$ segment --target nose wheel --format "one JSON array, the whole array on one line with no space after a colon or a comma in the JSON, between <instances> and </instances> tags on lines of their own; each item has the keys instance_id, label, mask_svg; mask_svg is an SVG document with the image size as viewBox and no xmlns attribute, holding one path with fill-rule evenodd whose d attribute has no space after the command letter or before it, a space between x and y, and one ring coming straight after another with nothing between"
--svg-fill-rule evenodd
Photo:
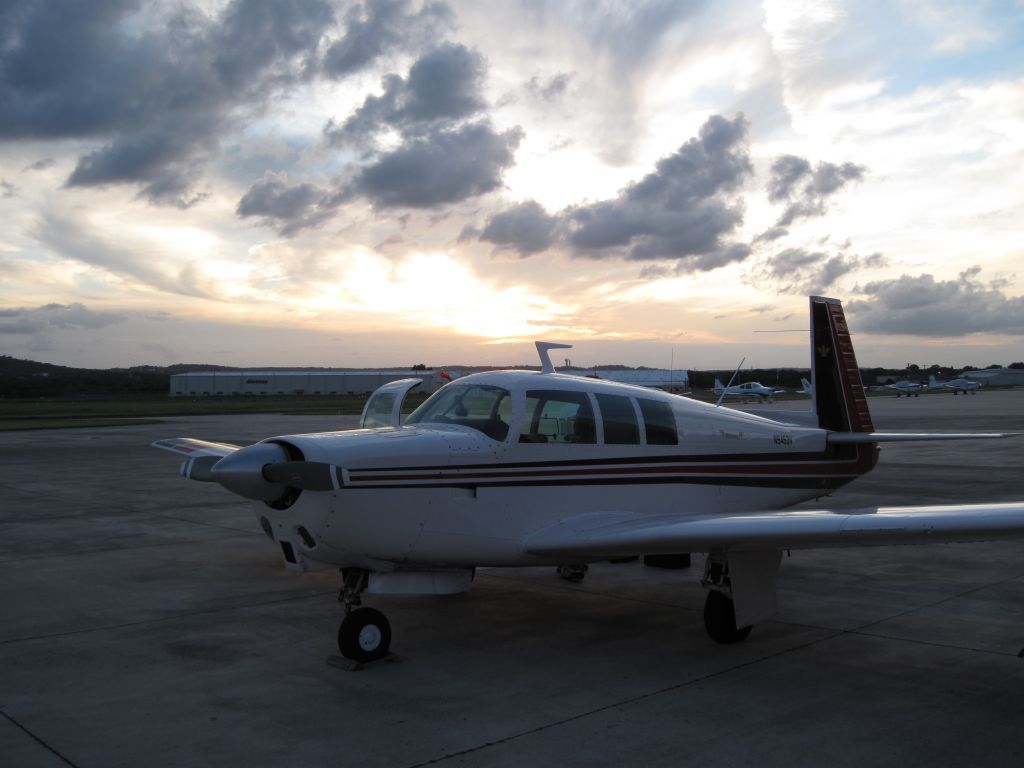
<instances>
[{"instance_id":1,"label":"nose wheel","mask_svg":"<svg viewBox=\"0 0 1024 768\"><path fill-rule=\"evenodd\" d=\"M339 627L337 639L339 650L345 658L358 662L368 662L384 658L388 655L391 641L391 630L390 623L383 613L370 607L358 607L361 603L361 593L367 588L369 575L365 569L343 569L344 583L338 600L344 604L345 616Z\"/></svg>"},{"instance_id":2,"label":"nose wheel","mask_svg":"<svg viewBox=\"0 0 1024 768\"><path fill-rule=\"evenodd\" d=\"M388 619L378 610L368 607L361 607L347 614L341 623L338 632L338 646L342 656L360 662L368 662L384 658L388 654L391 640L391 628Z\"/></svg>"}]
</instances>

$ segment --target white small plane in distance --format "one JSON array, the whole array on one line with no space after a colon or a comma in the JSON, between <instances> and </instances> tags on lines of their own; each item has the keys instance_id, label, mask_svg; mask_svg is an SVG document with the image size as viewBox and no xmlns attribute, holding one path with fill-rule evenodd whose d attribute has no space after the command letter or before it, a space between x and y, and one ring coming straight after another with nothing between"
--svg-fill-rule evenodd
<instances>
[{"instance_id":1,"label":"white small plane in distance","mask_svg":"<svg viewBox=\"0 0 1024 768\"><path fill-rule=\"evenodd\" d=\"M797 390L796 394L807 396L813 396L813 390L811 382L805 378L801 378L801 389Z\"/></svg>"},{"instance_id":2,"label":"white small plane in distance","mask_svg":"<svg viewBox=\"0 0 1024 768\"><path fill-rule=\"evenodd\" d=\"M922 388L921 384L904 379L904 380L887 385L887 388L895 391L897 399L905 394L908 397L918 397Z\"/></svg>"},{"instance_id":3,"label":"white small plane in distance","mask_svg":"<svg viewBox=\"0 0 1024 768\"><path fill-rule=\"evenodd\" d=\"M774 389L763 385L758 382L747 382L737 385L724 386L719 378L715 378L713 393L722 397L736 397L743 398L743 403L755 398L763 402L773 402L774 396L786 392L782 389Z\"/></svg>"},{"instance_id":4,"label":"white small plane in distance","mask_svg":"<svg viewBox=\"0 0 1024 768\"><path fill-rule=\"evenodd\" d=\"M630 556L706 552L702 584L708 591L704 609L704 626L715 642L732 643L745 639L754 624L776 613L776 575L784 551L808 548L975 541L1024 536L1024 503L783 511L786 507L829 494L874 468L884 442L1000 437L1009 435L875 433L841 304L836 299L810 297L813 408L771 419L645 388L555 373L547 351L555 345L538 342L542 371L494 371L465 376L437 391L400 424L400 402L419 379L387 383L371 396L363 413L391 421L379 428L272 437L246 447L189 438L160 440L153 445L185 457L180 473L193 480L213 482L253 502L255 515L290 570L342 569L344 616L337 635L342 655L359 663L387 656L391 640L391 624L379 610L361 606L361 594L443 594L469 591L475 567L579 565Z\"/></svg>"},{"instance_id":5,"label":"white small plane in distance","mask_svg":"<svg viewBox=\"0 0 1024 768\"><path fill-rule=\"evenodd\" d=\"M939 389L952 389L954 396L960 392L974 395L981 386L979 382L964 378L962 376L947 382L940 382L935 379L934 375L930 375L929 386L932 390Z\"/></svg>"}]
</instances>

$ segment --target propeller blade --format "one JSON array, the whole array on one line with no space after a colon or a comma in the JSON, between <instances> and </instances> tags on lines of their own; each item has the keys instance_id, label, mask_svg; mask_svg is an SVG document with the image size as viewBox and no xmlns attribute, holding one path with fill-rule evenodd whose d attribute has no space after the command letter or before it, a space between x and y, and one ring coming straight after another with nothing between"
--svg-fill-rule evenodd
<instances>
[{"instance_id":1,"label":"propeller blade","mask_svg":"<svg viewBox=\"0 0 1024 768\"><path fill-rule=\"evenodd\" d=\"M181 475L192 480L204 482L213 482L214 478L212 472L212 467L222 459L222 456L199 456L194 458L186 459L182 464L180 470Z\"/></svg>"},{"instance_id":2,"label":"propeller blade","mask_svg":"<svg viewBox=\"0 0 1024 768\"><path fill-rule=\"evenodd\" d=\"M303 461L288 461L268 464L263 467L262 474L267 481L305 490L316 491L330 491L339 489L342 484L339 467L328 463Z\"/></svg>"}]
</instances>

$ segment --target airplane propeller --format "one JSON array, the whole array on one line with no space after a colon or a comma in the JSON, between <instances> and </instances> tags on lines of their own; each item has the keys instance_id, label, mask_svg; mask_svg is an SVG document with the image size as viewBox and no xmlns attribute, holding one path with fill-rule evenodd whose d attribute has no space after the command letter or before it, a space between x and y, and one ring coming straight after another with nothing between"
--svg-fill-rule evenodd
<instances>
[{"instance_id":1,"label":"airplane propeller","mask_svg":"<svg viewBox=\"0 0 1024 768\"><path fill-rule=\"evenodd\" d=\"M319 462L295 461L284 446L273 442L265 442L247 446L224 456L210 466L197 466L191 470L192 475L203 475L194 479L209 479L242 497L274 503L287 495L290 489L318 491L330 491L340 486L340 468L328 463Z\"/></svg>"},{"instance_id":2,"label":"airplane propeller","mask_svg":"<svg viewBox=\"0 0 1024 768\"><path fill-rule=\"evenodd\" d=\"M328 463L303 461L289 461L270 464L263 467L262 474L269 481L282 484L291 487L314 491L331 491L340 486L337 473L340 468Z\"/></svg>"}]
</instances>

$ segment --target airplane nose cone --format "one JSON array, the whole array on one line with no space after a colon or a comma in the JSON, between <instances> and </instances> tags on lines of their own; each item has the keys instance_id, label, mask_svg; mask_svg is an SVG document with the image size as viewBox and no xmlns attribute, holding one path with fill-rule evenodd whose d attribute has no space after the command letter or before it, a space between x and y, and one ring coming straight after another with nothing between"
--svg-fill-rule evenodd
<instances>
[{"instance_id":1,"label":"airplane nose cone","mask_svg":"<svg viewBox=\"0 0 1024 768\"><path fill-rule=\"evenodd\" d=\"M269 464L288 461L289 457L283 447L275 443L258 443L235 451L217 462L211 469L213 480L234 493L247 498L270 502L279 499L286 491L286 485L268 482L263 474L263 467Z\"/></svg>"}]
</instances>

